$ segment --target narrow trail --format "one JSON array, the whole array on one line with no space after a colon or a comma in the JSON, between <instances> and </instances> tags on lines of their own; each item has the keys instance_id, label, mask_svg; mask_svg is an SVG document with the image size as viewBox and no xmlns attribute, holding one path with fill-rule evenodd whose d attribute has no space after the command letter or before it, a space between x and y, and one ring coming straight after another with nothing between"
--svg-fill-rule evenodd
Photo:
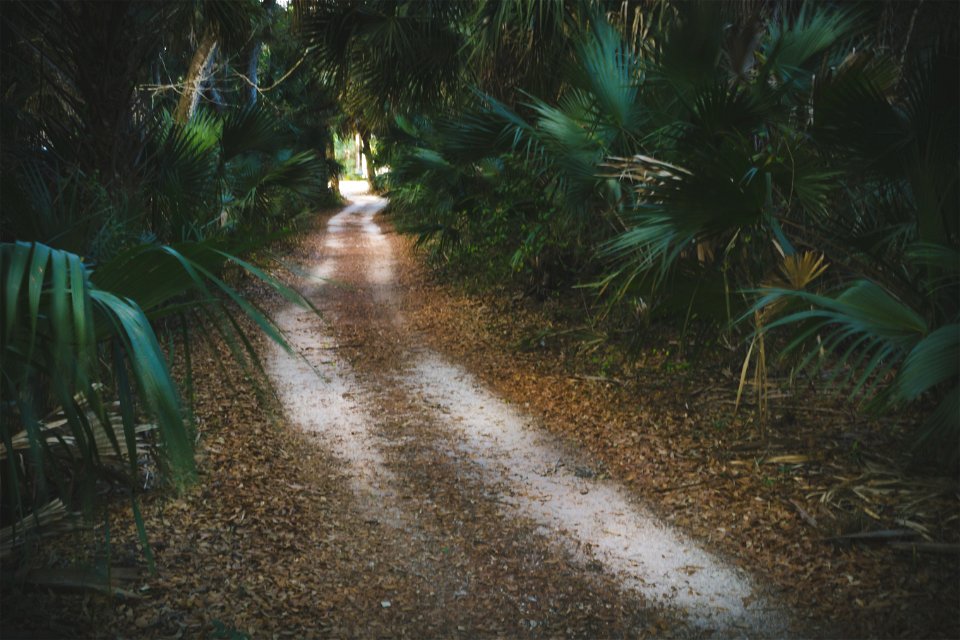
<instances>
[{"instance_id":1,"label":"narrow trail","mask_svg":"<svg viewBox=\"0 0 960 640\"><path fill-rule=\"evenodd\" d=\"M423 609L456 605L456 612L448 612L452 624L471 620L471 602L511 601L526 628L562 628L562 619L587 593L587 607L616 606L627 613L616 631L629 634L648 628L651 616L670 621L661 634L691 637L781 637L789 632L789 617L761 595L751 577L658 520L614 482L601 479L579 453L566 450L531 419L487 389L465 369L429 348L404 322L394 237L384 234L374 218L387 203L381 198L354 192L349 205L329 220L325 230L307 240L311 264L300 265L309 275L303 286L324 317L289 306L276 317L298 356L274 348L266 365L290 420L343 463L360 508L374 521L399 533L409 548L397 550L397 570L427 576L438 587ZM555 584L569 585L567 603L540 602L535 594ZM437 543L451 549L452 561L434 558ZM598 636L613 633L613 627L596 629ZM478 605L474 629L483 628Z\"/></svg>"}]
</instances>

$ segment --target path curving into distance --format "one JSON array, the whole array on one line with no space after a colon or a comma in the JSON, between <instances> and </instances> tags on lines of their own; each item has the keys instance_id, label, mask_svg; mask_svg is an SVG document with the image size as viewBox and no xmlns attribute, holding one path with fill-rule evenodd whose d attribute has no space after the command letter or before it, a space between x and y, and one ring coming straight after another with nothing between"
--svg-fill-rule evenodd
<instances>
[{"instance_id":1,"label":"path curving into distance","mask_svg":"<svg viewBox=\"0 0 960 640\"><path fill-rule=\"evenodd\" d=\"M425 538L417 504L425 496L409 495L416 460L396 454L412 442L456 466L451 478L474 478L456 491L478 493L468 499L495 499L501 517L536 523L530 534L574 557L589 581L588 567L601 566L605 578L616 584L626 598L639 598L645 606L665 608L677 616L677 635L723 637L781 637L789 633L789 616L763 596L750 576L653 516L614 481L596 479L576 464L578 453L567 451L534 420L499 398L460 365L425 347L405 325L397 305L404 293L397 284L394 238L384 233L375 218L387 201L356 191L346 194L352 202L328 221L325 232L317 238L321 259L314 265L300 265L310 275L305 292L324 314L322 318L296 307L283 308L276 319L297 354L292 356L275 347L267 359L267 370L277 389L289 420L310 434L341 461L364 508L415 538ZM352 364L340 355L335 328L357 326L362 345L380 365Z\"/></svg>"}]
</instances>

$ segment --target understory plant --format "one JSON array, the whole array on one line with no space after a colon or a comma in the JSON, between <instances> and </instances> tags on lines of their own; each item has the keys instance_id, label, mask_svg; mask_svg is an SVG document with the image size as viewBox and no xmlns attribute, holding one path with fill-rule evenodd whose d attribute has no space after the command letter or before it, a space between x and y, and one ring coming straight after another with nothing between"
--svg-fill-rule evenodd
<instances>
[{"instance_id":1,"label":"understory plant","mask_svg":"<svg viewBox=\"0 0 960 640\"><path fill-rule=\"evenodd\" d=\"M329 165L312 141L296 135L304 129L280 116L285 111L235 83L211 82L213 69L230 78L241 55L258 70L263 44L243 50L253 40L260 41L273 14L258 3L10 2L0 7L0 170L0 272L2 379L0 383L0 545L5 553L75 510L90 515L103 507L106 484L123 486L133 499L133 515L150 558L136 496L144 485L144 469L177 488L195 479L189 409L170 371L173 344L184 350L186 400L191 396L190 341L221 338L240 361L258 363L241 316L282 344L282 336L272 321L231 284L239 274L258 279L301 306L307 302L243 257L299 213L326 197ZM169 86L160 79L167 72L174 74ZM160 347L160 330L171 337ZM202 69L189 64L199 57Z\"/></svg>"},{"instance_id":2,"label":"understory plant","mask_svg":"<svg viewBox=\"0 0 960 640\"><path fill-rule=\"evenodd\" d=\"M237 318L238 312L247 315L265 332L287 348L274 323L221 279L228 264L259 278L298 304L307 305L297 294L257 268L209 244L143 245L128 250L92 269L78 255L37 243L0 243L0 297L3 301L2 354L0 457L2 524L4 528L4 556L36 529L40 514L57 504L92 510L101 482L118 482L127 488L133 500L133 511L145 550L150 551L135 497L142 482L141 464L152 456L154 466L174 488L183 488L195 479L191 433L179 391L168 366L169 353L161 348L152 324L162 319L180 324L189 371L189 332L203 322L219 331L231 344L240 341L250 349L244 357L257 358Z\"/></svg>"},{"instance_id":3,"label":"understory plant","mask_svg":"<svg viewBox=\"0 0 960 640\"><path fill-rule=\"evenodd\" d=\"M946 7L929 8L924 32L902 34L906 40L878 39L869 7L804 3L777 11L712 3L656 3L631 21L597 3L572 3L561 17L541 13L527 25L530 42L557 51L557 83L514 84L479 73L469 100L429 119L432 134L414 136L402 125L394 135L391 186L408 229L431 233L438 253L452 255L450 246L492 257L509 245L540 272L564 271L554 285L586 284L597 290L602 314L625 307L618 319L636 316L711 327L753 345L741 379L753 370L756 390L762 394L769 357L781 352L795 366L825 366L842 371L850 396L867 398L869 408L935 407L914 440L955 459L960 443L956 405L956 259L958 243L958 69L956 12ZM482 43L490 33L484 28L465 31ZM529 188L529 200L502 183ZM507 242L484 246L492 231ZM479 11L488 26L501 14ZM490 61L505 52L496 50L475 57ZM520 181L503 168L523 168Z\"/></svg>"}]
</instances>

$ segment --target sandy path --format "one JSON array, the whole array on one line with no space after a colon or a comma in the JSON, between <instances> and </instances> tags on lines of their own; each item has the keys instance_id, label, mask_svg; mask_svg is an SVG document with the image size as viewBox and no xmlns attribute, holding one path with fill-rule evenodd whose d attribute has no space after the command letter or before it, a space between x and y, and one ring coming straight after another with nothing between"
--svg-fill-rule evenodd
<instances>
[{"instance_id":1,"label":"sandy path","mask_svg":"<svg viewBox=\"0 0 960 640\"><path fill-rule=\"evenodd\" d=\"M692 629L679 622L671 633L731 636L784 636L788 620L758 593L750 577L654 518L615 483L596 479L589 465L564 449L525 415L498 398L455 363L426 348L404 325L397 303L404 293L398 287L393 242L374 220L386 201L354 192L351 205L329 220L318 265L304 265L314 277L307 293L325 314L325 322L294 307L283 310L276 319L301 357L293 358L276 348L267 366L291 421L311 433L348 468L359 502L417 540L444 535L445 522L423 520L416 500L398 500L397 495L409 492L425 461L443 459L431 483L448 482L468 505L482 499L495 504L501 518L532 522L528 535L573 557L589 583L588 569L601 567L604 580L647 607L665 607L678 613ZM349 361L340 354L336 333L355 337L361 355ZM448 574L437 579L456 582L463 579Z\"/></svg>"},{"instance_id":2,"label":"sandy path","mask_svg":"<svg viewBox=\"0 0 960 640\"><path fill-rule=\"evenodd\" d=\"M352 370L337 353L338 348L335 340L324 327L318 328L319 320L312 311L289 305L274 318L286 335L291 347L301 357L291 357L279 349L272 350L268 365L288 418L305 430L319 437L327 448L350 465L355 488L360 495L382 495L393 480L385 466L376 437L370 427L374 422L362 402L363 390L354 377ZM315 299L319 298L321 289L326 286L343 286L334 280L337 268L336 254L357 242L347 232L353 222L360 221L366 235L380 232L372 222L372 217L384 204L380 202L368 201L349 205L329 221L324 244L330 256L308 270L311 281L306 294Z\"/></svg>"}]
</instances>

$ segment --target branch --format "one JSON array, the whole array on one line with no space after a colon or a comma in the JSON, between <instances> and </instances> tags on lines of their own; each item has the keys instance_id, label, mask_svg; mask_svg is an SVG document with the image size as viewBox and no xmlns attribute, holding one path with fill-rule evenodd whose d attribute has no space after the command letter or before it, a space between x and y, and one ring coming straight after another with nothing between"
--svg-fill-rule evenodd
<instances>
[{"instance_id":1,"label":"branch","mask_svg":"<svg viewBox=\"0 0 960 640\"><path fill-rule=\"evenodd\" d=\"M185 90L185 83L173 83L171 84L142 84L137 86L137 90L148 91L158 93L168 91L173 91L182 95Z\"/></svg>"},{"instance_id":2,"label":"branch","mask_svg":"<svg viewBox=\"0 0 960 640\"><path fill-rule=\"evenodd\" d=\"M239 77L251 87L255 89L258 93L263 94L276 88L296 71L306 59L311 51L315 47L308 47L298 61L274 83L267 87L259 87L245 75L234 70L234 75Z\"/></svg>"}]
</instances>

